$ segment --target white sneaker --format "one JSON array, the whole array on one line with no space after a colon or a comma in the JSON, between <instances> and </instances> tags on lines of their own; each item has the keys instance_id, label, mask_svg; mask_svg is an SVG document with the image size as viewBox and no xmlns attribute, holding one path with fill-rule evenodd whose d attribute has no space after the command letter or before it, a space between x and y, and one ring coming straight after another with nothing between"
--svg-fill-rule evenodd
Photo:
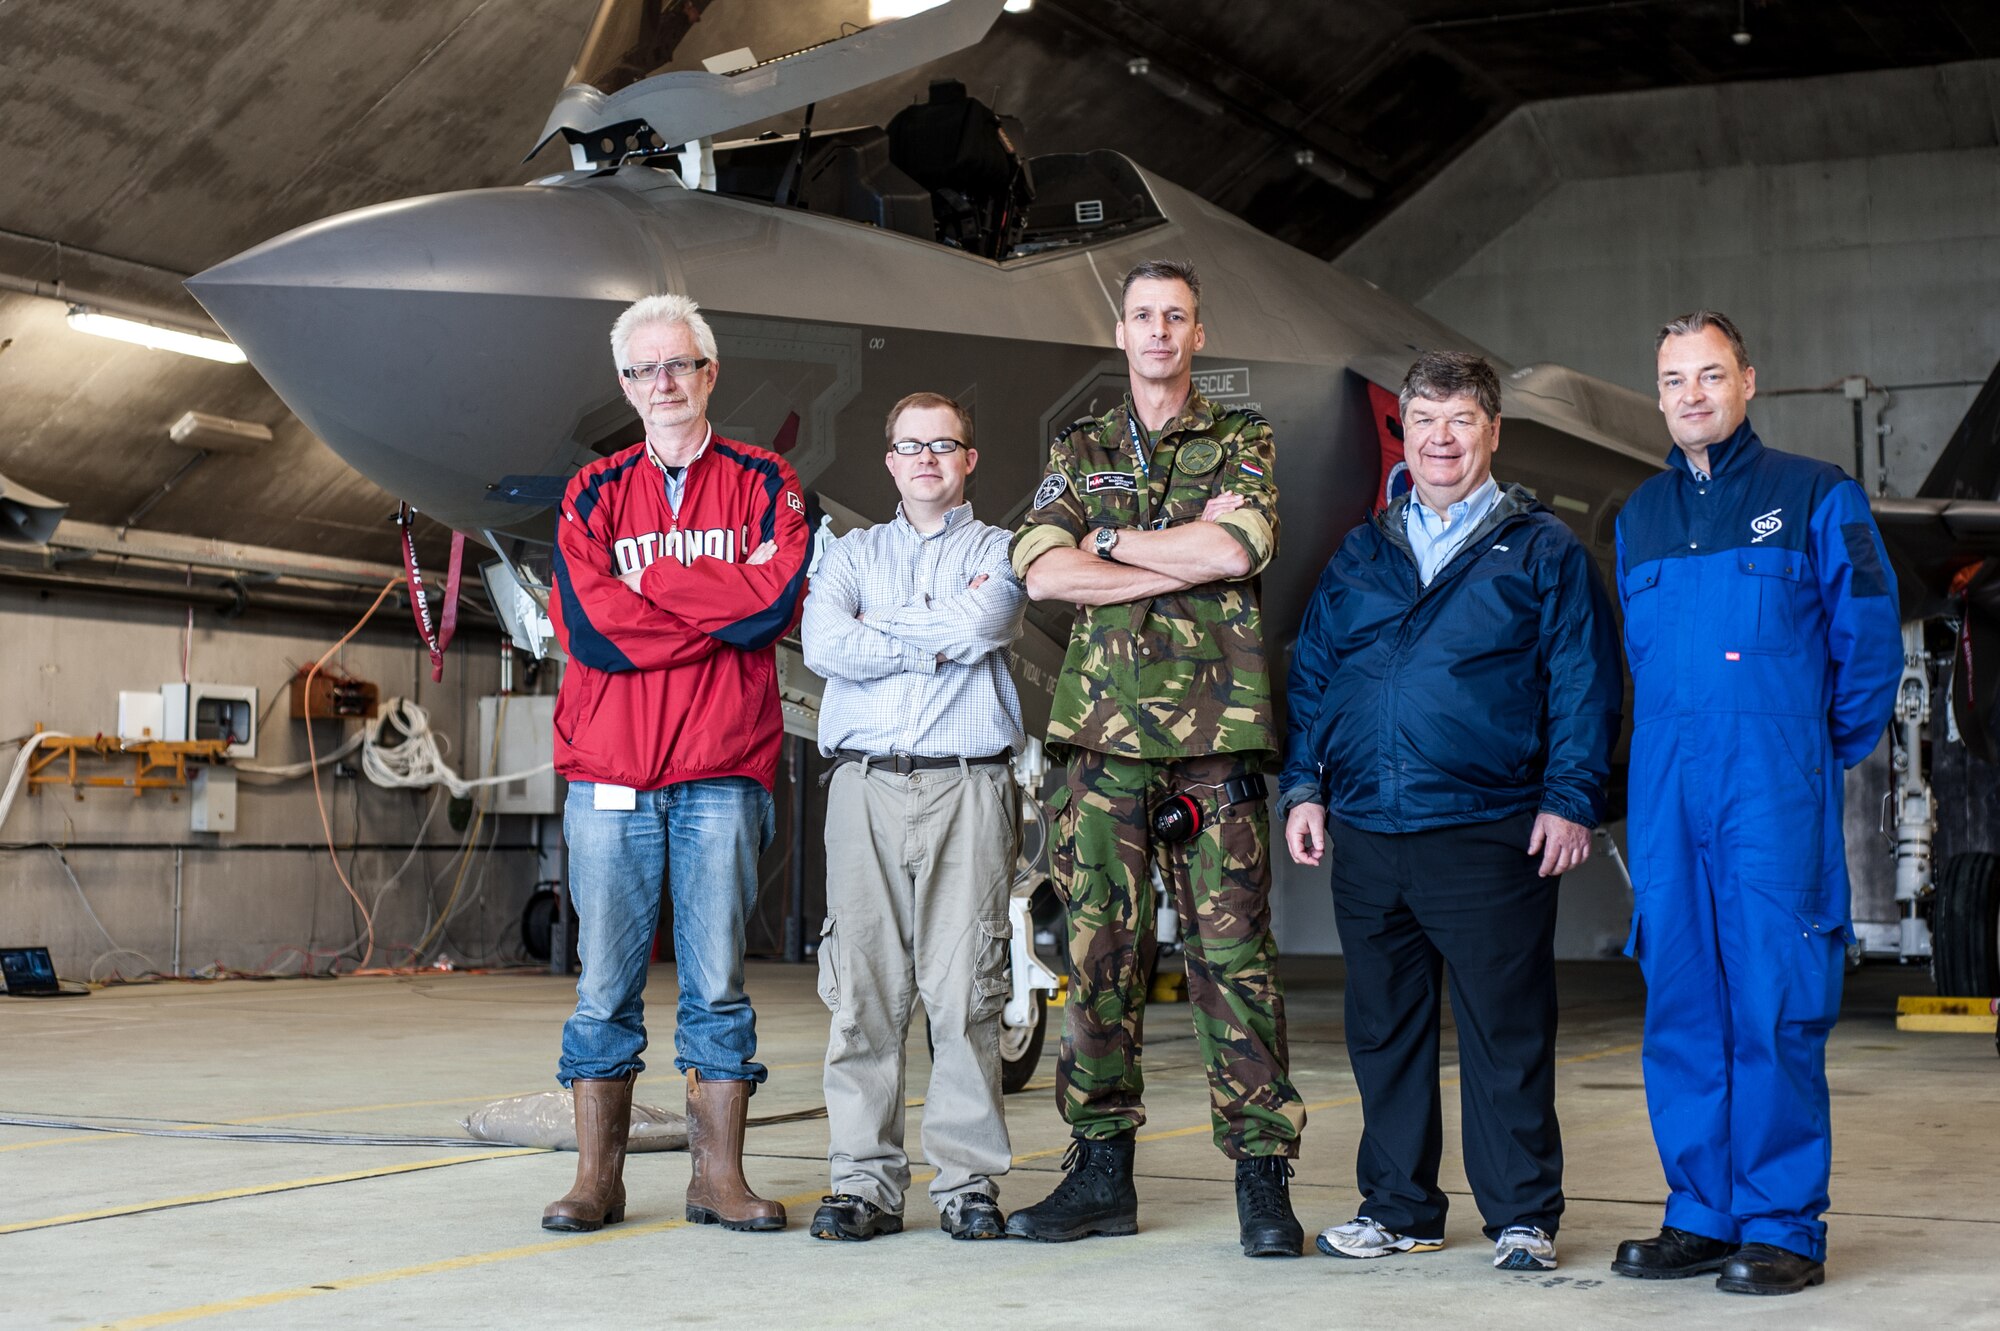
<instances>
[{"instance_id":1,"label":"white sneaker","mask_svg":"<svg viewBox=\"0 0 2000 1331\"><path fill-rule=\"evenodd\" d=\"M1404 1252L1429 1252L1441 1249L1444 1245L1443 1237L1421 1238L1393 1233L1366 1217L1358 1217L1348 1223L1326 1229L1317 1236L1316 1246L1325 1255L1359 1259L1376 1258Z\"/></svg>"},{"instance_id":2,"label":"white sneaker","mask_svg":"<svg viewBox=\"0 0 2000 1331\"><path fill-rule=\"evenodd\" d=\"M1513 1226L1504 1230L1497 1240L1493 1265L1498 1269L1519 1271L1554 1270L1558 1264L1553 1237L1538 1228L1527 1226Z\"/></svg>"}]
</instances>

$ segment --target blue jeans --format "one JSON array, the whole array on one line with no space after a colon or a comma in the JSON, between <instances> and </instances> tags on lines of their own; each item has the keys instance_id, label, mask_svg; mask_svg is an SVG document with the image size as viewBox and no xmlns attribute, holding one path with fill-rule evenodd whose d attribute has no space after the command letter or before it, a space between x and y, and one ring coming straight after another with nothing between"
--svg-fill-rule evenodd
<instances>
[{"instance_id":1,"label":"blue jeans","mask_svg":"<svg viewBox=\"0 0 2000 1331\"><path fill-rule=\"evenodd\" d=\"M675 1067L698 1070L704 1079L762 1082L768 1073L755 1059L755 1017L743 985L744 930L756 896L758 855L775 837L772 796L753 779L730 777L686 782L636 794L635 810L596 809L594 782L571 782L564 816L571 894L580 928L577 1010L564 1026L558 1081L567 1088L574 1079L615 1079L644 1070L643 994L659 914L661 879L668 874L673 906L674 950L679 984Z\"/></svg>"}]
</instances>

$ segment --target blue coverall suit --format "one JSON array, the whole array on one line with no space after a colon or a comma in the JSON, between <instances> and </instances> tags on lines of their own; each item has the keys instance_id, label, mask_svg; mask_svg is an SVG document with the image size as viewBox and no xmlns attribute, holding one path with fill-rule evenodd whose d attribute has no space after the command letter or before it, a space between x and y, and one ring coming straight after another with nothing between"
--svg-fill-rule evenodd
<instances>
[{"instance_id":1,"label":"blue coverall suit","mask_svg":"<svg viewBox=\"0 0 2000 1331\"><path fill-rule=\"evenodd\" d=\"M1835 466L1765 448L1746 419L1730 439L1707 450L1712 476L1700 479L1677 447L1668 470L1639 486L1617 519L1617 585L1635 691L1628 826L1636 904L1627 953L1640 961L1648 989L1643 1058L1650 1115L1669 1190L1665 1224L1722 1241L1769 1244L1824 1261L1831 1146L1824 1048L1839 1009L1845 945L1853 940L1842 824L1843 772L1873 751L1889 717L1903 661L1895 585L1863 491Z\"/></svg>"}]
</instances>

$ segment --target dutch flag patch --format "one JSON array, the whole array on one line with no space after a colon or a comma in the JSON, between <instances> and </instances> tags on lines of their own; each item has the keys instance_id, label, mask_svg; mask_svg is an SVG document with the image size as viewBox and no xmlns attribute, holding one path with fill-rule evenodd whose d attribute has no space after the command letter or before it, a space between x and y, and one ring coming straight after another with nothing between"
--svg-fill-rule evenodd
<instances>
[{"instance_id":1,"label":"dutch flag patch","mask_svg":"<svg viewBox=\"0 0 2000 1331\"><path fill-rule=\"evenodd\" d=\"M1239 463L1239 468L1242 473L1259 479L1263 478L1265 473L1263 469L1252 461L1245 460Z\"/></svg>"}]
</instances>

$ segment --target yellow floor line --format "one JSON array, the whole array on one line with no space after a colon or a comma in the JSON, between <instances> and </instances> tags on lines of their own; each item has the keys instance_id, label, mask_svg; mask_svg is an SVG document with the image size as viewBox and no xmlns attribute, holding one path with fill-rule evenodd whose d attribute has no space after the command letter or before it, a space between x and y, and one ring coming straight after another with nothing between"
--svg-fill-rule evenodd
<instances>
[{"instance_id":1,"label":"yellow floor line","mask_svg":"<svg viewBox=\"0 0 2000 1331\"><path fill-rule=\"evenodd\" d=\"M510 1148L501 1150L454 1156L379 1168L235 1188L0 1225L0 1235L32 1231L82 1222L151 1212L225 1200L264 1195L440 1168L466 1163L517 1156L548 1153L541 1148Z\"/></svg>"},{"instance_id":2,"label":"yellow floor line","mask_svg":"<svg viewBox=\"0 0 2000 1331\"><path fill-rule=\"evenodd\" d=\"M686 1228L689 1223L684 1218L637 1225L621 1225L591 1234L472 1254L147 1315L101 1324L88 1331L139 1331L274 1306L324 1294L369 1287L406 1279L466 1270L492 1264ZM1573 1064L1637 1051L1641 1045L1633 1043L1557 1060L1559 1064ZM1213 1130L1206 1124L1142 1135L1141 1140L1151 1141L1198 1134ZM779 1199L787 1209L813 1204L821 1194L818 1189ZM1358 1094L1309 1104L1309 1111L1357 1104ZM1064 1147L1014 1156L1016 1162L1056 1155L1068 1148ZM927 1172L919 1171L912 1183L928 1178ZM530 1152L502 1152L494 1154L525 1154Z\"/></svg>"},{"instance_id":3,"label":"yellow floor line","mask_svg":"<svg viewBox=\"0 0 2000 1331\"><path fill-rule=\"evenodd\" d=\"M476 1253L259 1294L99 1324L87 1331L140 1331L238 1312L261 1309L325 1294L363 1288L407 1279L472 1269L487 1265L689 1228L692 1223L683 1218L636 1224L622 1224L599 1231L481 1253ZM823 1191L816 1190L778 1199L788 1210L817 1202Z\"/></svg>"}]
</instances>

